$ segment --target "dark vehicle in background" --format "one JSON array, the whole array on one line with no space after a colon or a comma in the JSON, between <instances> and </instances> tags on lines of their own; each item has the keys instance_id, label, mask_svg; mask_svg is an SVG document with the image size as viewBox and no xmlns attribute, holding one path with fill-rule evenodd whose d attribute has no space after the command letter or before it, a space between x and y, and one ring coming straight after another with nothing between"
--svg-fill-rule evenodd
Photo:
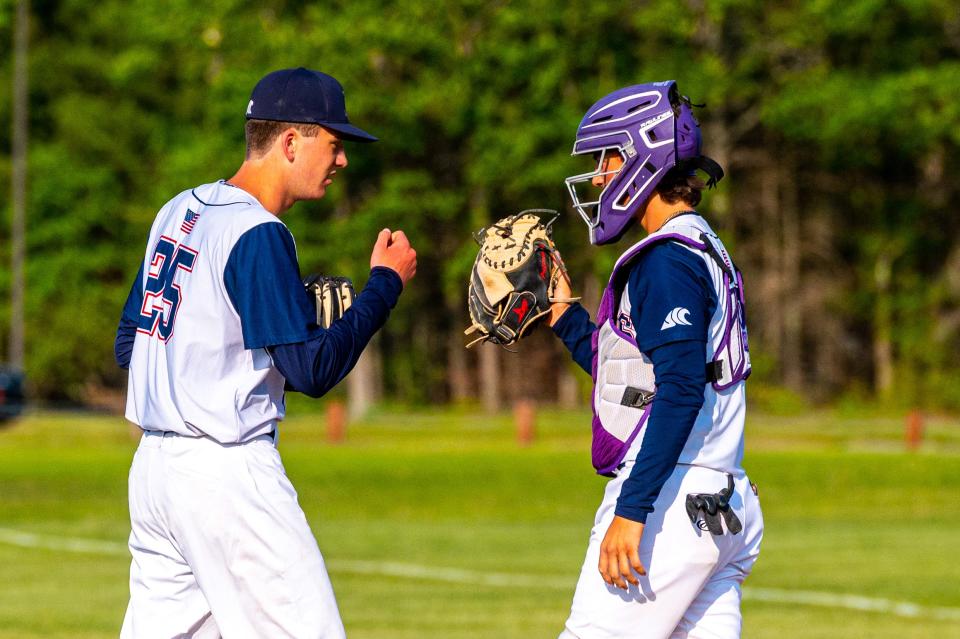
<instances>
[{"instance_id":1,"label":"dark vehicle in background","mask_svg":"<svg viewBox=\"0 0 960 639\"><path fill-rule=\"evenodd\" d=\"M21 372L7 366L0 365L0 422L13 418L20 414L24 407L23 376Z\"/></svg>"}]
</instances>

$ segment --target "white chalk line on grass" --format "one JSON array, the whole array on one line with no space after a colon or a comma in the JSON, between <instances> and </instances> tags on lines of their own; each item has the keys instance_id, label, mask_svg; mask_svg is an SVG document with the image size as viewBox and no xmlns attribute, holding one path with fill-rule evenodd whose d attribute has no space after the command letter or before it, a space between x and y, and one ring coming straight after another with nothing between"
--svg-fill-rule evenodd
<instances>
[{"instance_id":1,"label":"white chalk line on grass","mask_svg":"<svg viewBox=\"0 0 960 639\"><path fill-rule=\"evenodd\" d=\"M37 534L5 528L0 528L0 543L26 548L104 555L128 555L127 544L105 541Z\"/></svg>"},{"instance_id":2,"label":"white chalk line on grass","mask_svg":"<svg viewBox=\"0 0 960 639\"><path fill-rule=\"evenodd\" d=\"M537 577L533 575L475 571L466 569L448 568L398 562L365 560L338 560L326 561L332 572L366 575L379 575L399 578L498 587L543 588L573 591L575 580L554 576ZM793 604L890 614L898 617L947 621L960 621L960 608L924 606L910 602L829 592L755 587L743 588L743 599L762 602ZM125 543L38 534L0 527L0 543L25 548L114 556L129 556Z\"/></svg>"}]
</instances>

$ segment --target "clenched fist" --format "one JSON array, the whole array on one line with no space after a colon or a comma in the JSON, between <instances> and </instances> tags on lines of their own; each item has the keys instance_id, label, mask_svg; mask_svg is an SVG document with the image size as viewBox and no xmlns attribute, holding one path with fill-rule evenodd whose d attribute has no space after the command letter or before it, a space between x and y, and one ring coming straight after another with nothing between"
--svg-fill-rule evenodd
<instances>
[{"instance_id":1,"label":"clenched fist","mask_svg":"<svg viewBox=\"0 0 960 639\"><path fill-rule=\"evenodd\" d=\"M371 255L370 267L382 266L392 269L399 275L404 285L415 275L417 266L416 253L403 231L395 231L385 228L379 234Z\"/></svg>"}]
</instances>

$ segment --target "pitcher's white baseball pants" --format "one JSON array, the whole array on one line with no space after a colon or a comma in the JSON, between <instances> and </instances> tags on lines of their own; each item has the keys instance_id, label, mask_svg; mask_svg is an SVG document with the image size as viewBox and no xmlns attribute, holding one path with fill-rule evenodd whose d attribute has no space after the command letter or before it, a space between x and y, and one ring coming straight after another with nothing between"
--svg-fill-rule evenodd
<instances>
[{"instance_id":1,"label":"pitcher's white baseball pants","mask_svg":"<svg viewBox=\"0 0 960 639\"><path fill-rule=\"evenodd\" d=\"M156 431L146 431L134 458L129 477L129 501L132 529L129 542L132 559L130 575L130 598L121 633L121 639L246 639L279 638L314 639L342 639L345 634L321 553L286 475L272 436L262 436L243 444L223 445L205 437L194 438Z\"/></svg>"}]
</instances>

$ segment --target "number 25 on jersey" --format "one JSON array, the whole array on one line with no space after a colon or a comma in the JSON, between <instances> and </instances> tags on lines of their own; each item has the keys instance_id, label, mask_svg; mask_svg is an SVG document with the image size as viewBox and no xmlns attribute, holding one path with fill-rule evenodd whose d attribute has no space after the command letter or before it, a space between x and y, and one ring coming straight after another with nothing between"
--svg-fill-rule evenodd
<instances>
[{"instance_id":1,"label":"number 25 on jersey","mask_svg":"<svg viewBox=\"0 0 960 639\"><path fill-rule=\"evenodd\" d=\"M198 252L185 246L166 236L161 236L154 251L148 270L143 302L138 323L138 332L150 335L157 335L161 341L166 342L172 335L177 311L182 300L180 287L175 281L179 272L191 273L197 256Z\"/></svg>"}]
</instances>

